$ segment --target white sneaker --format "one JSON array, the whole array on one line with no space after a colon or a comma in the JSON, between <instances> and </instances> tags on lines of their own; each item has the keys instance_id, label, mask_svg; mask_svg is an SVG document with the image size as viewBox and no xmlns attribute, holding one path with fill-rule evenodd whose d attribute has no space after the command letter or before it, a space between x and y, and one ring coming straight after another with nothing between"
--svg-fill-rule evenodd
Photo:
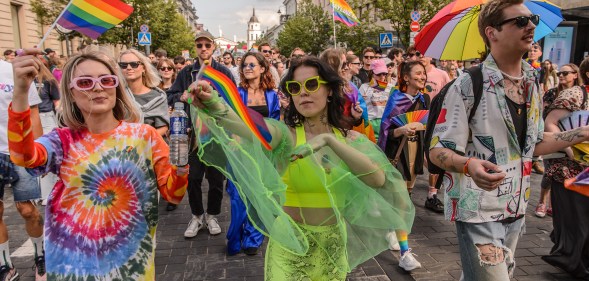
<instances>
[{"instance_id":1,"label":"white sneaker","mask_svg":"<svg viewBox=\"0 0 589 281\"><path fill-rule=\"evenodd\" d=\"M411 271L415 269L420 268L422 267L421 263L416 260L413 253L412 254L411 249L410 249L402 255L399 262L399 267L400 267L406 271Z\"/></svg>"},{"instance_id":2,"label":"white sneaker","mask_svg":"<svg viewBox=\"0 0 589 281\"><path fill-rule=\"evenodd\" d=\"M217 235L221 233L222 231L215 216L213 215L205 214L206 221L209 232L212 235Z\"/></svg>"},{"instance_id":3,"label":"white sneaker","mask_svg":"<svg viewBox=\"0 0 589 281\"><path fill-rule=\"evenodd\" d=\"M197 216L193 215L184 234L184 237L189 238L195 237L200 229L204 226L204 224L202 220L202 216Z\"/></svg>"},{"instance_id":4,"label":"white sneaker","mask_svg":"<svg viewBox=\"0 0 589 281\"><path fill-rule=\"evenodd\" d=\"M388 233L387 232L386 239L389 243L389 249L395 251L400 251L400 246L397 239L396 234L394 231L392 231Z\"/></svg>"}]
</instances>

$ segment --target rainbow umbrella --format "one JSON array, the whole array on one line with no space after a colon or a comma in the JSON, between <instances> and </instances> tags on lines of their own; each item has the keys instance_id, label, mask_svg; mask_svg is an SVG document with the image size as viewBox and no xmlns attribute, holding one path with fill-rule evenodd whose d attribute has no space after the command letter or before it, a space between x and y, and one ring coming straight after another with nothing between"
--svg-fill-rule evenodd
<instances>
[{"instance_id":1,"label":"rainbow umbrella","mask_svg":"<svg viewBox=\"0 0 589 281\"><path fill-rule=\"evenodd\" d=\"M445 60L466 60L480 58L481 54L485 52L485 45L483 40L479 33L478 26L479 13L482 5L487 0L457 0L449 4L439 11L424 27L415 38L415 46L417 50L429 57ZM528 0L523 3L532 13L540 16L540 22L536 28L534 38L535 42L552 32L563 19L560 8L548 1L540 0Z\"/></svg>"}]
</instances>

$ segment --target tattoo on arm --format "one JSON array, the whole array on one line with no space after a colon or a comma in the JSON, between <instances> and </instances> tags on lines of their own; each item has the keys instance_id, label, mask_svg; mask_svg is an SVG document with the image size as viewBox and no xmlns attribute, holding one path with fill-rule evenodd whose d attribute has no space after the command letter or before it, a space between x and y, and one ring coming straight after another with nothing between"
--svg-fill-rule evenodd
<instances>
[{"instance_id":1,"label":"tattoo on arm","mask_svg":"<svg viewBox=\"0 0 589 281\"><path fill-rule=\"evenodd\" d=\"M448 158L447 152L443 151L439 153L436 158L440 161L441 164L445 165L445 162Z\"/></svg>"},{"instance_id":2,"label":"tattoo on arm","mask_svg":"<svg viewBox=\"0 0 589 281\"><path fill-rule=\"evenodd\" d=\"M579 127L578 129L563 132L559 133L555 133L554 136L555 140L560 141L560 140L568 142L573 142L575 139L583 137L582 136L582 132Z\"/></svg>"}]
</instances>

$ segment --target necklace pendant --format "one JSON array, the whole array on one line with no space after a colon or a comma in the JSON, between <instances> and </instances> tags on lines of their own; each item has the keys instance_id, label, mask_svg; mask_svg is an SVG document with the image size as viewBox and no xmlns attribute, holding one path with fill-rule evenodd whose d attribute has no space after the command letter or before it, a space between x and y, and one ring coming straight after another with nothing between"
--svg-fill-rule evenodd
<instances>
[{"instance_id":1,"label":"necklace pendant","mask_svg":"<svg viewBox=\"0 0 589 281\"><path fill-rule=\"evenodd\" d=\"M521 114L521 109L517 108L519 109L517 111L518 115Z\"/></svg>"}]
</instances>

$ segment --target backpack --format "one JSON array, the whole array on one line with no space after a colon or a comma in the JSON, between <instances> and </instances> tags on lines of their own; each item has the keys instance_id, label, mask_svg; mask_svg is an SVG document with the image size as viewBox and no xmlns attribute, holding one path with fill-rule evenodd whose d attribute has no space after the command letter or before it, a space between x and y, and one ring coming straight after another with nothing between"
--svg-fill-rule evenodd
<instances>
[{"instance_id":1,"label":"backpack","mask_svg":"<svg viewBox=\"0 0 589 281\"><path fill-rule=\"evenodd\" d=\"M424 151L427 160L428 170L430 174L434 174L439 176L434 186L438 189L441 187L445 170L432 163L429 156L430 144L436 124L444 102L445 97L449 89L454 83L457 80L455 79L445 85L436 96L432 99L430 106L425 135ZM468 118L468 124L471 121L481 100L483 92L483 86L482 63L481 66L475 66L464 70L471 78L473 87L474 99L474 103Z\"/></svg>"}]
</instances>

